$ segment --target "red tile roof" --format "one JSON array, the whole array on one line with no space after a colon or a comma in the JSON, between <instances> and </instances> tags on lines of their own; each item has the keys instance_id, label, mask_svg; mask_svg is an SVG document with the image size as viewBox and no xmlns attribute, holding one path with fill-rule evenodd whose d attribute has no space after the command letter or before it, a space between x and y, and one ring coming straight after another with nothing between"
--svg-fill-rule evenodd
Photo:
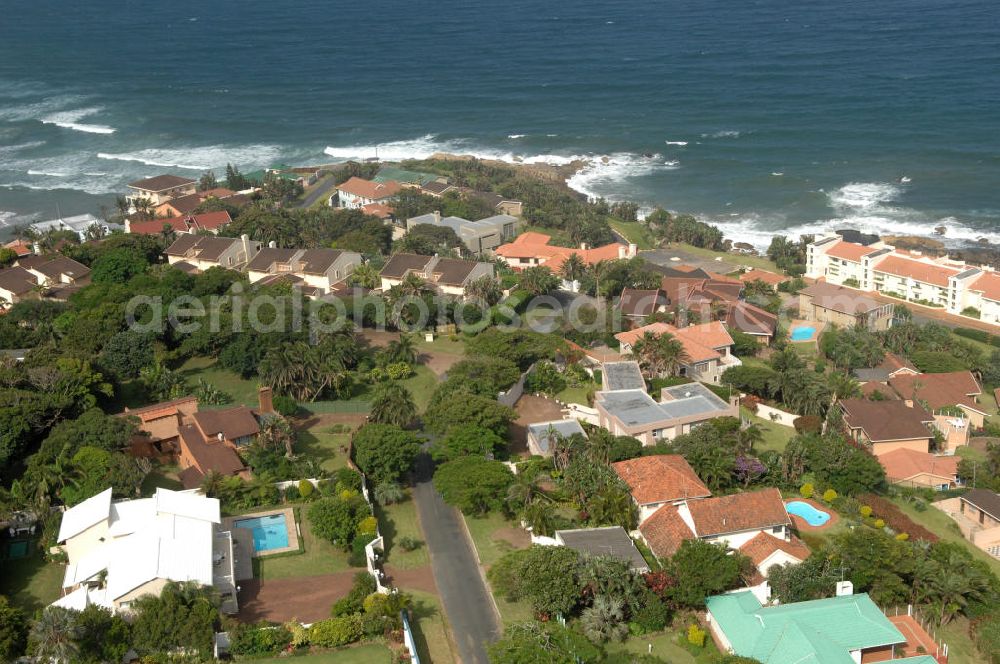
<instances>
[{"instance_id":1,"label":"red tile roof","mask_svg":"<svg viewBox=\"0 0 1000 664\"><path fill-rule=\"evenodd\" d=\"M831 248L826 251L826 255L848 260L860 264L862 257L880 250L878 248L856 244L844 241L840 241L835 244Z\"/></svg>"},{"instance_id":2,"label":"red tile roof","mask_svg":"<svg viewBox=\"0 0 1000 664\"><path fill-rule=\"evenodd\" d=\"M871 401L864 399L843 399L839 402L844 412L844 422L850 429L861 429L872 443L900 440L931 438L929 423L933 421L933 416L919 406L908 407L903 401L894 400Z\"/></svg>"},{"instance_id":3,"label":"red tile roof","mask_svg":"<svg viewBox=\"0 0 1000 664\"><path fill-rule=\"evenodd\" d=\"M956 475L960 458L956 456L937 456L929 453L903 448L899 448L876 457L885 469L887 478L891 481L895 482L907 480L921 474L927 474L953 481Z\"/></svg>"},{"instance_id":4,"label":"red tile roof","mask_svg":"<svg viewBox=\"0 0 1000 664\"><path fill-rule=\"evenodd\" d=\"M780 525L792 525L779 490L774 487L755 491L692 501L688 505L698 536L703 537L732 533L748 530L769 528Z\"/></svg>"},{"instance_id":5,"label":"red tile roof","mask_svg":"<svg viewBox=\"0 0 1000 664\"><path fill-rule=\"evenodd\" d=\"M793 536L789 542L765 532L761 532L740 547L739 551L748 557L758 567L770 556L777 551L783 551L801 562L808 558L811 553L810 549L800 540Z\"/></svg>"},{"instance_id":6,"label":"red tile roof","mask_svg":"<svg viewBox=\"0 0 1000 664\"><path fill-rule=\"evenodd\" d=\"M643 522L639 528L651 551L657 558L662 560L671 556L679 549L683 541L694 538L694 534L681 517L677 508L670 503L661 507Z\"/></svg>"},{"instance_id":7,"label":"red tile roof","mask_svg":"<svg viewBox=\"0 0 1000 664\"><path fill-rule=\"evenodd\" d=\"M688 498L710 497L711 493L682 455L654 455L613 463L612 467L622 480L627 484L634 499L640 505L645 505L682 500Z\"/></svg>"},{"instance_id":8,"label":"red tile roof","mask_svg":"<svg viewBox=\"0 0 1000 664\"><path fill-rule=\"evenodd\" d=\"M19 256L25 256L33 253L32 244L20 240L14 240L4 245L4 247L12 250Z\"/></svg>"},{"instance_id":9,"label":"red tile roof","mask_svg":"<svg viewBox=\"0 0 1000 664\"><path fill-rule=\"evenodd\" d=\"M772 272L754 268L740 275L739 278L743 283L750 283L754 281L759 280L774 287L788 280L789 277L780 275Z\"/></svg>"},{"instance_id":10,"label":"red tile roof","mask_svg":"<svg viewBox=\"0 0 1000 664\"><path fill-rule=\"evenodd\" d=\"M935 410L947 406L964 405L983 413L983 407L974 401L973 396L981 394L982 390L971 371L957 371L957 372L917 374L901 373L890 377L889 384L903 399L926 402L929 407Z\"/></svg>"},{"instance_id":11,"label":"red tile roof","mask_svg":"<svg viewBox=\"0 0 1000 664\"><path fill-rule=\"evenodd\" d=\"M947 288L949 277L959 274L960 270L909 259L894 255L889 255L875 265L875 271L892 275L911 278L917 281Z\"/></svg>"},{"instance_id":12,"label":"red tile roof","mask_svg":"<svg viewBox=\"0 0 1000 664\"><path fill-rule=\"evenodd\" d=\"M227 210L199 214L178 216L176 217L139 222L130 222L129 227L129 233L155 235L160 234L165 226L169 226L174 232L185 233L196 233L200 231L216 231L233 221Z\"/></svg>"},{"instance_id":13,"label":"red tile roof","mask_svg":"<svg viewBox=\"0 0 1000 664\"><path fill-rule=\"evenodd\" d=\"M337 187L338 190L363 198L374 200L378 200L388 198L398 193L403 188L398 182L390 180L383 182L376 182L356 177L352 177Z\"/></svg>"},{"instance_id":14,"label":"red tile roof","mask_svg":"<svg viewBox=\"0 0 1000 664\"><path fill-rule=\"evenodd\" d=\"M388 205L380 203L370 203L361 207L361 209L364 213L384 219L390 218L394 214L394 209Z\"/></svg>"},{"instance_id":15,"label":"red tile roof","mask_svg":"<svg viewBox=\"0 0 1000 664\"><path fill-rule=\"evenodd\" d=\"M721 323L717 321L680 328L664 323L655 323L616 334L615 338L622 344L633 345L648 332L658 336L669 334L681 342L688 356L688 363L703 362L721 357L720 353L714 349L734 344L732 338Z\"/></svg>"},{"instance_id":16,"label":"red tile roof","mask_svg":"<svg viewBox=\"0 0 1000 664\"><path fill-rule=\"evenodd\" d=\"M970 290L981 292L983 297L990 300L1000 301L1000 274L993 272L986 272L970 285Z\"/></svg>"},{"instance_id":17,"label":"red tile roof","mask_svg":"<svg viewBox=\"0 0 1000 664\"><path fill-rule=\"evenodd\" d=\"M603 260L613 260L621 258L621 253L627 253L628 248L624 244L614 243L597 248L581 249L555 246L550 244L551 237L545 234L534 232L526 232L519 235L513 242L498 246L495 252L497 256L508 258L537 258L553 272L557 272L566 258L570 255L575 253L588 265L592 265Z\"/></svg>"}]
</instances>

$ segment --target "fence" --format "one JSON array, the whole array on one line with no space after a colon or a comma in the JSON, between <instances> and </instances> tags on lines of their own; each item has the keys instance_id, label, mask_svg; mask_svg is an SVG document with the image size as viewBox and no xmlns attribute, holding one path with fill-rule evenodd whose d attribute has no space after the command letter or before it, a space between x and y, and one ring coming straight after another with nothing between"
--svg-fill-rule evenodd
<instances>
[{"instance_id":1,"label":"fence","mask_svg":"<svg viewBox=\"0 0 1000 664\"><path fill-rule=\"evenodd\" d=\"M783 426L794 427L794 421L799 415L787 412L762 403L758 403L757 408L756 415L763 419L772 421Z\"/></svg>"},{"instance_id":2,"label":"fence","mask_svg":"<svg viewBox=\"0 0 1000 664\"><path fill-rule=\"evenodd\" d=\"M907 649L905 653L898 654L908 657L924 654L930 655L940 664L947 664L949 651L948 644L938 640L936 633L936 624L920 615L912 604L907 604L903 612L899 606L881 608L883 613L904 636L907 642L907 646L914 646L914 652Z\"/></svg>"}]
</instances>

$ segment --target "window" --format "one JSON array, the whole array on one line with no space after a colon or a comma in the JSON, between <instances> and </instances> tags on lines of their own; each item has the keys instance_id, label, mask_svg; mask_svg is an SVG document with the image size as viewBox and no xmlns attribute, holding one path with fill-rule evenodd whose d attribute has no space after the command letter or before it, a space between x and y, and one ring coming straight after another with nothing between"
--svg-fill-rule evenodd
<instances>
[{"instance_id":1,"label":"window","mask_svg":"<svg viewBox=\"0 0 1000 664\"><path fill-rule=\"evenodd\" d=\"M772 528L772 533L775 534L782 534L784 530L784 526L776 526Z\"/></svg>"}]
</instances>

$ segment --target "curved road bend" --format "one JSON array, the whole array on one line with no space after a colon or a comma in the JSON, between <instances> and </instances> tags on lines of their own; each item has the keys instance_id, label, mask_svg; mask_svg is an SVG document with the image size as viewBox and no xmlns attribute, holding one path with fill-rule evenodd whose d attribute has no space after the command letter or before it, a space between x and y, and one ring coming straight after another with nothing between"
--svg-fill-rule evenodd
<instances>
[{"instance_id":1,"label":"curved road bend","mask_svg":"<svg viewBox=\"0 0 1000 664\"><path fill-rule=\"evenodd\" d=\"M428 454L424 452L418 457L415 467L415 485L413 494L429 553L434 576L458 649L461 664L489 664L485 646L500 637L500 628L492 600L482 578L476 555L466 534L459 511L445 503L431 483L434 465Z\"/></svg>"}]
</instances>

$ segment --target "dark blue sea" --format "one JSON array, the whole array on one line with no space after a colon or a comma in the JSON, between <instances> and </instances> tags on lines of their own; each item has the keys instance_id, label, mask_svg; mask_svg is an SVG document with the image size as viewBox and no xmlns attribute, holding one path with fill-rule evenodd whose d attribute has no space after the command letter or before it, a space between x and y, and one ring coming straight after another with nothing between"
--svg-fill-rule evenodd
<instances>
[{"instance_id":1,"label":"dark blue sea","mask_svg":"<svg viewBox=\"0 0 1000 664\"><path fill-rule=\"evenodd\" d=\"M881 232L924 233L943 223L950 238L1000 238L1000 4L994 0L618 1L464 0L274 1L0 0L0 213L9 225L32 214L95 212L130 180L167 171L191 175L232 162L246 170L282 162L300 166L358 157L409 158L444 150L512 160L561 162L583 155L593 163L569 183L589 195L661 205L719 222L730 237L764 244L773 233L789 234L848 226Z\"/></svg>"}]
</instances>

